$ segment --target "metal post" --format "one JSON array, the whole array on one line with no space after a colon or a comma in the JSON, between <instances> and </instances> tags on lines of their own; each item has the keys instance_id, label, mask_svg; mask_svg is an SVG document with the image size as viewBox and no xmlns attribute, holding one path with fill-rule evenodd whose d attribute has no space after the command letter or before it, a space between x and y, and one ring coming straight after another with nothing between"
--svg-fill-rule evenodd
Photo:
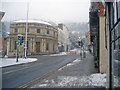
<instances>
[{"instance_id":1,"label":"metal post","mask_svg":"<svg viewBox=\"0 0 120 90\"><path fill-rule=\"evenodd\" d=\"M82 46L81 46L80 57L81 55L81 61L82 59Z\"/></svg>"},{"instance_id":2,"label":"metal post","mask_svg":"<svg viewBox=\"0 0 120 90\"><path fill-rule=\"evenodd\" d=\"M83 46L83 57L86 58L86 53L84 49L85 49Z\"/></svg>"},{"instance_id":3,"label":"metal post","mask_svg":"<svg viewBox=\"0 0 120 90\"><path fill-rule=\"evenodd\" d=\"M22 58L24 58L24 43L23 45L23 49L22 52L23 50Z\"/></svg>"},{"instance_id":4,"label":"metal post","mask_svg":"<svg viewBox=\"0 0 120 90\"><path fill-rule=\"evenodd\" d=\"M28 24L28 9L29 5L28 0L27 1L27 14L26 27L26 38L25 43L26 41L25 46L25 58L27 58L27 36Z\"/></svg>"},{"instance_id":5,"label":"metal post","mask_svg":"<svg viewBox=\"0 0 120 90\"><path fill-rule=\"evenodd\" d=\"M16 42L17 46L16 55L16 62L18 62L18 42Z\"/></svg>"}]
</instances>

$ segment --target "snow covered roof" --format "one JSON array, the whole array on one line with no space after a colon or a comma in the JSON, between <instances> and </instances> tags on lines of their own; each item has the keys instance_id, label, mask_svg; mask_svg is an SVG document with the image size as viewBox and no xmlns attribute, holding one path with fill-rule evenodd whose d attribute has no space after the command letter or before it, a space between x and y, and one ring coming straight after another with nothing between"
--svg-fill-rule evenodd
<instances>
[{"instance_id":1,"label":"snow covered roof","mask_svg":"<svg viewBox=\"0 0 120 90\"><path fill-rule=\"evenodd\" d=\"M44 24L52 26L50 23L44 21L38 20L28 20L28 23L37 23ZM26 20L17 20L19 21L15 21L12 23L26 23Z\"/></svg>"}]
</instances>

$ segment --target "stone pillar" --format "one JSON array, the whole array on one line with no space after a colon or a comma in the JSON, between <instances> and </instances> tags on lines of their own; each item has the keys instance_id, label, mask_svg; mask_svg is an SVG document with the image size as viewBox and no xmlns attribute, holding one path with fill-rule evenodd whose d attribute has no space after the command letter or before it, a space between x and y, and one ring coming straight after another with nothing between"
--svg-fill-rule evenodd
<instances>
[{"instance_id":1,"label":"stone pillar","mask_svg":"<svg viewBox=\"0 0 120 90\"><path fill-rule=\"evenodd\" d=\"M41 46L41 50L43 54L44 51L44 39L42 39Z\"/></svg>"},{"instance_id":2,"label":"stone pillar","mask_svg":"<svg viewBox=\"0 0 120 90\"><path fill-rule=\"evenodd\" d=\"M107 57L106 53L105 40L105 16L99 16L99 29L100 43L100 54L99 63L100 69L100 73L106 73L106 67Z\"/></svg>"},{"instance_id":3,"label":"stone pillar","mask_svg":"<svg viewBox=\"0 0 120 90\"><path fill-rule=\"evenodd\" d=\"M33 52L36 53L36 45L35 38L33 38Z\"/></svg>"}]
</instances>

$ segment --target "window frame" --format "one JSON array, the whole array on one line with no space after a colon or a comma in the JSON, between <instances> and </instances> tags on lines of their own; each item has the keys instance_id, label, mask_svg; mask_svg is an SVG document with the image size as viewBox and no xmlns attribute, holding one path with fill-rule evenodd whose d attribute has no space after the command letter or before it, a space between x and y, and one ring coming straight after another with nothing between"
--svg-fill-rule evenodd
<instances>
[{"instance_id":1,"label":"window frame","mask_svg":"<svg viewBox=\"0 0 120 90\"><path fill-rule=\"evenodd\" d=\"M15 33L18 33L18 28L15 28Z\"/></svg>"},{"instance_id":2,"label":"window frame","mask_svg":"<svg viewBox=\"0 0 120 90\"><path fill-rule=\"evenodd\" d=\"M37 33L40 33L41 30L38 28L37 31ZM38 31L39 29L39 32Z\"/></svg>"}]
</instances>

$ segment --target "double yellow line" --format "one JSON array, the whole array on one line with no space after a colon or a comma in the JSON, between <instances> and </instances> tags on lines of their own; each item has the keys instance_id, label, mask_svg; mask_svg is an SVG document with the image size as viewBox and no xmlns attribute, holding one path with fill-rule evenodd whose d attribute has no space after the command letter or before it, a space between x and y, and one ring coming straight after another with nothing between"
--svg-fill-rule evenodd
<instances>
[{"instance_id":1,"label":"double yellow line","mask_svg":"<svg viewBox=\"0 0 120 90\"><path fill-rule=\"evenodd\" d=\"M42 76L35 79L29 82L18 87L16 87L22 89L26 88L31 85L35 82L46 77L50 75L54 72L65 66L70 63L73 62L72 60L71 62L69 62L63 65L56 69L52 70L49 72L43 75Z\"/></svg>"},{"instance_id":2,"label":"double yellow line","mask_svg":"<svg viewBox=\"0 0 120 90\"><path fill-rule=\"evenodd\" d=\"M43 75L42 76L35 79L29 82L18 87L19 88L26 88L32 84L34 82L41 79L46 77L53 73L54 72L56 71L54 70L51 71Z\"/></svg>"}]
</instances>

